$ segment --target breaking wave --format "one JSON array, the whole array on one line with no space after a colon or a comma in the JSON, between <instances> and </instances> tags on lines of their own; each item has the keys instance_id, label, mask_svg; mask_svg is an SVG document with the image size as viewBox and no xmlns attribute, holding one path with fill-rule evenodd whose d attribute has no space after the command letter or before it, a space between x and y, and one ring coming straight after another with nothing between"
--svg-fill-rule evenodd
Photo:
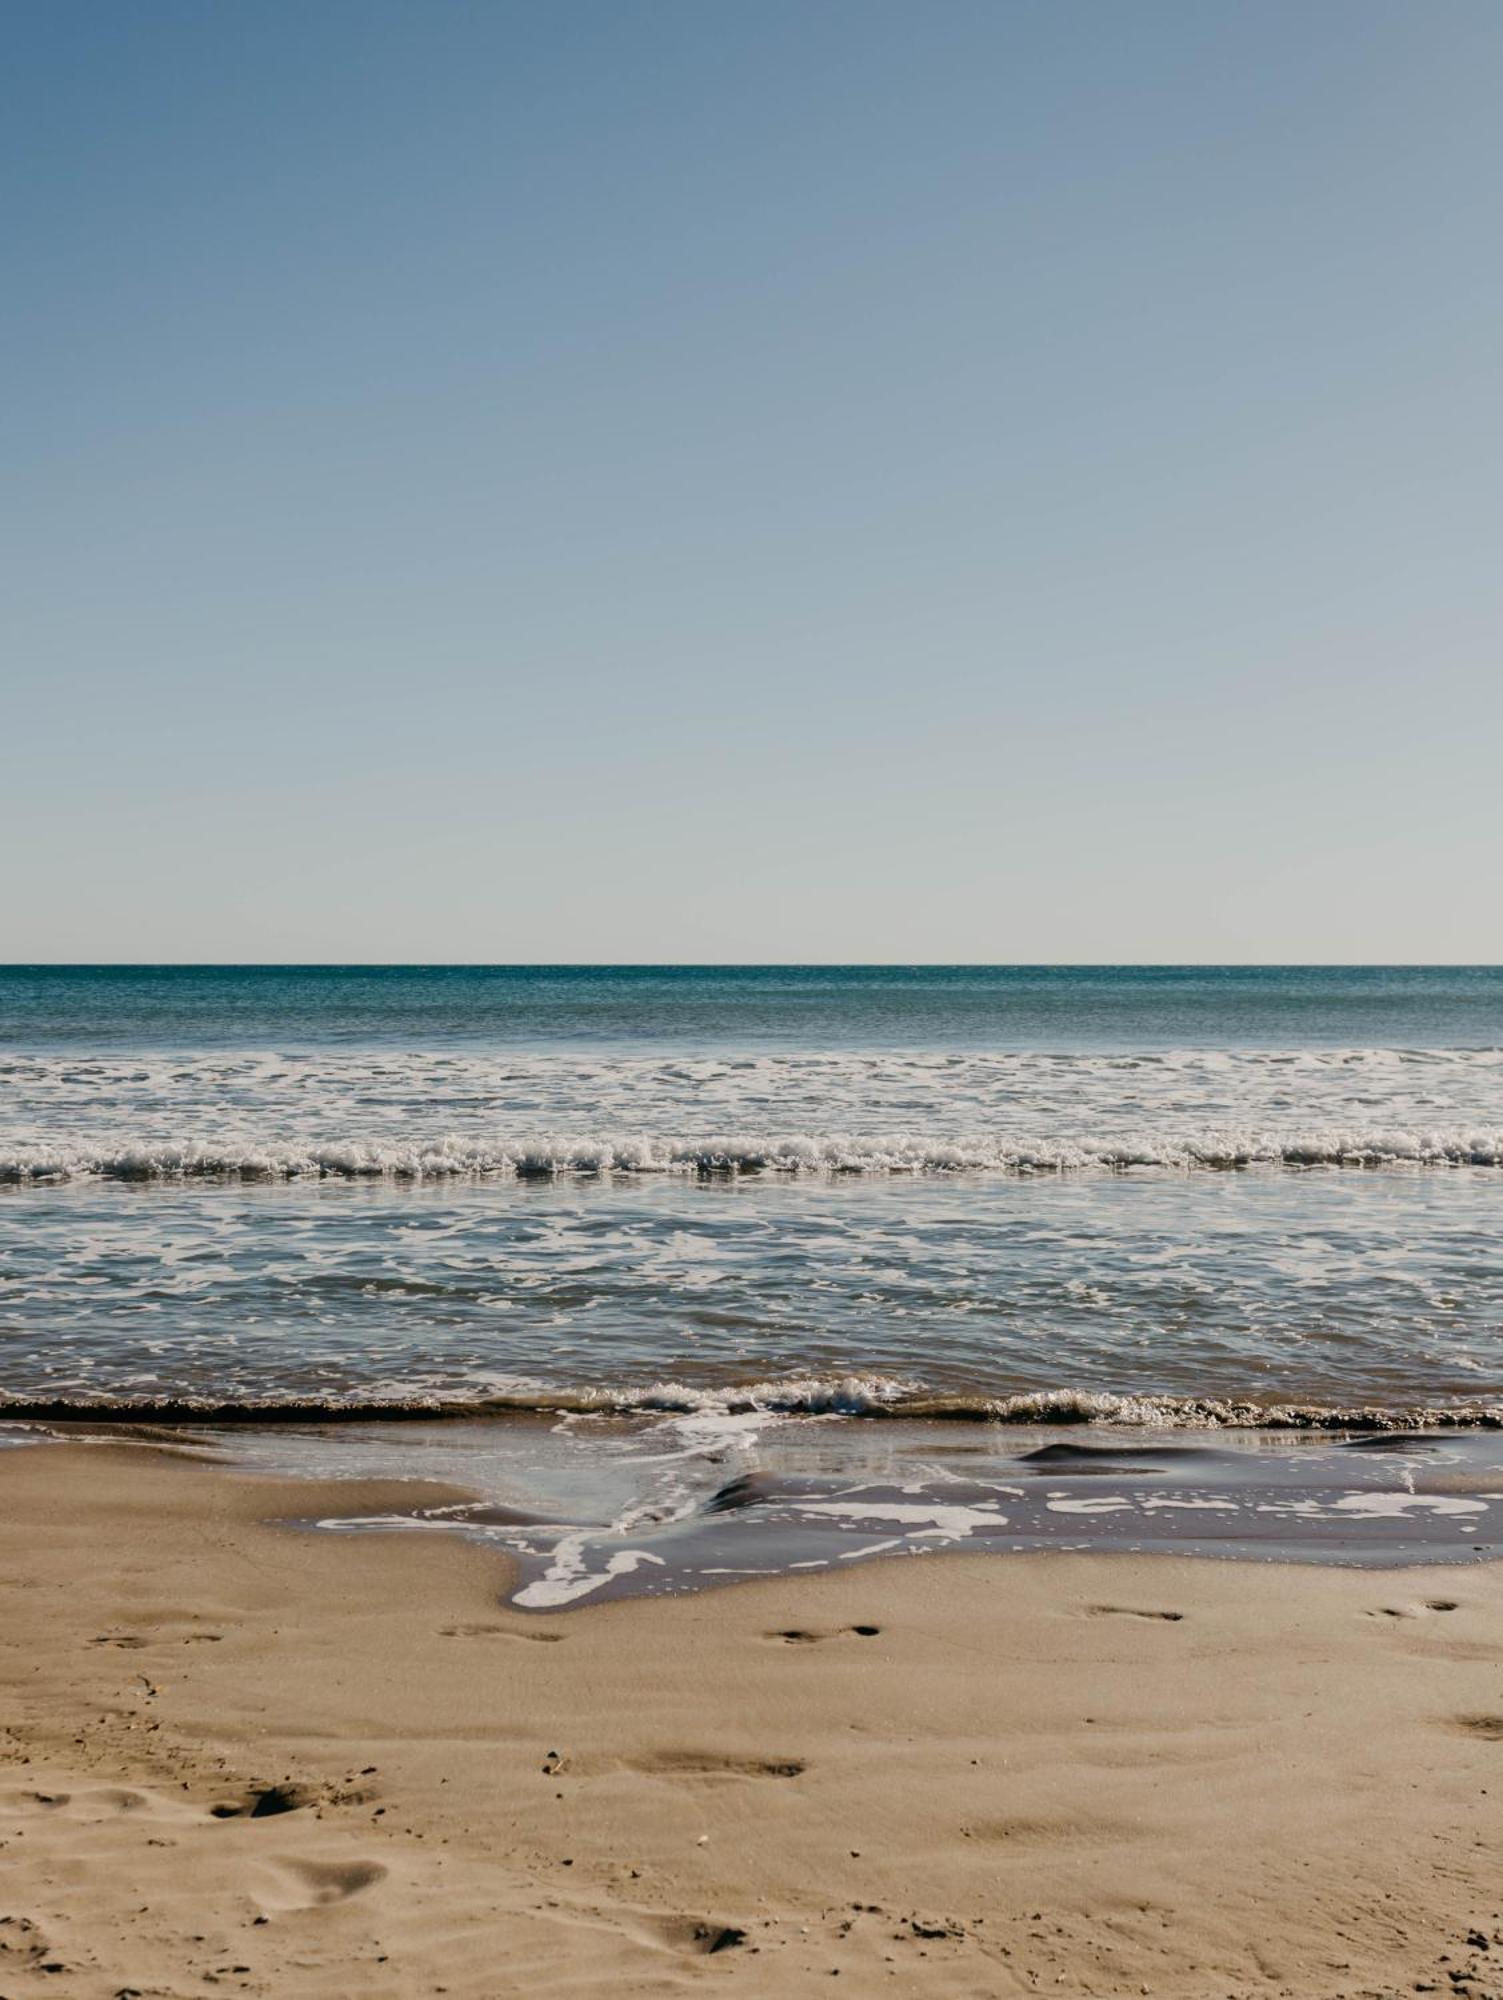
<instances>
[{"instance_id":1,"label":"breaking wave","mask_svg":"<svg viewBox=\"0 0 1503 2000\"><path fill-rule=\"evenodd\" d=\"M306 1179L393 1180L526 1179L573 1175L863 1175L984 1174L1013 1177L1154 1169L1187 1172L1260 1168L1503 1167L1503 1129L1400 1129L1225 1130L1118 1137L1018 1137L972 1133L952 1136L919 1132L735 1134L682 1137L642 1135L480 1140L467 1136L438 1136L430 1140L332 1139L326 1142L264 1142L251 1138L152 1140L107 1144L28 1142L0 1156L0 1183L16 1185L92 1180L143 1182L170 1180L286 1181Z\"/></svg>"},{"instance_id":2,"label":"breaking wave","mask_svg":"<svg viewBox=\"0 0 1503 2000\"><path fill-rule=\"evenodd\" d=\"M746 1416L996 1423L1019 1426L1090 1426L1158 1430L1245 1430L1341 1432L1503 1429L1503 1402L1338 1405L1313 1402L1119 1393L1064 1388L996 1394L937 1390L883 1376L806 1377L708 1387L670 1381L620 1390L523 1385L462 1396L355 1389L332 1397L249 1397L226 1401L203 1395L109 1395L44 1398L0 1393L0 1419L26 1422L153 1426L202 1426L583 1417Z\"/></svg>"}]
</instances>

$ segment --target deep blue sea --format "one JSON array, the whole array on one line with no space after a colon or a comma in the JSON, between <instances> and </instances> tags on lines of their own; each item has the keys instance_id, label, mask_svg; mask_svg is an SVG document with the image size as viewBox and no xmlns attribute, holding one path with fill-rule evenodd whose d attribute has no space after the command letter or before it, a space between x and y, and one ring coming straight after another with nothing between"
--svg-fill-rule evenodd
<instances>
[{"instance_id":1,"label":"deep blue sea","mask_svg":"<svg viewBox=\"0 0 1503 2000\"><path fill-rule=\"evenodd\" d=\"M163 967L0 967L0 1048L11 1051L353 1047L518 1049L592 1044L675 1049L875 1049L1075 1052L1192 1048L1488 1048L1503 1044L1503 967L1050 967L337 966Z\"/></svg>"}]
</instances>

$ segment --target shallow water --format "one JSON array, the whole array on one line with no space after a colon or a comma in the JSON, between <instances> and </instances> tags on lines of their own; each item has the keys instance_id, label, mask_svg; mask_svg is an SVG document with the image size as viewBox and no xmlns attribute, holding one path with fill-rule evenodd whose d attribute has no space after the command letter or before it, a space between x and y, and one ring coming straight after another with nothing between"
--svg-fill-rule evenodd
<instances>
[{"instance_id":1,"label":"shallow water","mask_svg":"<svg viewBox=\"0 0 1503 2000\"><path fill-rule=\"evenodd\" d=\"M979 1405L1030 1394L1400 1407L1490 1401L1496 1393L1500 1259L1495 1224L1503 1183L1493 1171L1152 1174L1009 1183L946 1175L900 1180L560 1180L523 1184L68 1185L1 1198L5 1394L49 1400L208 1398L220 1402L714 1406L745 1400L855 1409L940 1398Z\"/></svg>"},{"instance_id":2,"label":"shallow water","mask_svg":"<svg viewBox=\"0 0 1503 2000\"><path fill-rule=\"evenodd\" d=\"M794 1571L814 1573L872 1559L941 1553L1130 1552L1381 1567L1496 1561L1503 1543L1503 1434L1485 1431L1294 1436L1242 1429L1201 1435L1099 1427L1085 1433L979 1421L895 1420L884 1424L747 1411L628 1418L579 1416L321 1425L136 1429L135 1442L207 1454L250 1471L293 1478L437 1481L474 1497L437 1504L416 1485L412 1505L395 1511L363 1512L354 1486L349 1509L302 1521L319 1531L457 1534L507 1554L515 1568L509 1598L520 1609L551 1613L616 1596L676 1594ZM1397 1601L1394 1617L1448 1608L1432 1596ZM31 1430L35 1439L91 1432Z\"/></svg>"}]
</instances>

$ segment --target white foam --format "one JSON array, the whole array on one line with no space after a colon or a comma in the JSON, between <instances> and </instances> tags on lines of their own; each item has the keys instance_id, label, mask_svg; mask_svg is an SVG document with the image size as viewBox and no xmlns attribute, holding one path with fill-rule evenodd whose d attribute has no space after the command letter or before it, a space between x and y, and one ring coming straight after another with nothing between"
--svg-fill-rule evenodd
<instances>
[{"instance_id":1,"label":"white foam","mask_svg":"<svg viewBox=\"0 0 1503 2000\"><path fill-rule=\"evenodd\" d=\"M573 1051L494 1054L323 1049L299 1054L229 1051L123 1057L18 1056L0 1062L1 1180L329 1178L411 1180L614 1174L1039 1174L1316 1166L1496 1166L1503 1161L1503 1050L1168 1051L1132 1054L799 1050L744 1059Z\"/></svg>"},{"instance_id":2,"label":"white foam","mask_svg":"<svg viewBox=\"0 0 1503 2000\"><path fill-rule=\"evenodd\" d=\"M907 1539L964 1539L976 1531L995 1531L1007 1525L1007 1517L990 1505L968 1506L929 1502L914 1503L841 1499L828 1501L800 1500L798 1510L801 1515L820 1514L851 1522L866 1520L897 1523L910 1529Z\"/></svg>"},{"instance_id":3,"label":"white foam","mask_svg":"<svg viewBox=\"0 0 1503 2000\"><path fill-rule=\"evenodd\" d=\"M31 1142L0 1153L0 1181L25 1184L95 1179L124 1181L358 1179L409 1181L620 1175L770 1174L774 1176L964 1174L1022 1177L1150 1170L1187 1172L1264 1168L1497 1167L1503 1164L1503 1129L1322 1128L1287 1132L1243 1129L1108 1139L1088 1135L1016 1139L1003 1134L847 1133L746 1134L471 1140L445 1136L397 1143L365 1139L287 1143L232 1134L222 1139L141 1140L112 1144Z\"/></svg>"},{"instance_id":4,"label":"white foam","mask_svg":"<svg viewBox=\"0 0 1503 2000\"><path fill-rule=\"evenodd\" d=\"M1485 1501L1451 1496L1418 1494L1403 1492L1363 1492L1346 1495L1332 1504L1336 1510L1359 1519L1401 1518L1415 1510L1424 1510L1443 1515L1486 1513L1488 1509Z\"/></svg>"},{"instance_id":5,"label":"white foam","mask_svg":"<svg viewBox=\"0 0 1503 2000\"><path fill-rule=\"evenodd\" d=\"M557 1608L593 1594L618 1576L632 1573L644 1565L664 1566L664 1558L642 1550L615 1550L596 1571L589 1569L587 1559L587 1536L569 1537L558 1545L545 1573L516 1592L512 1602L529 1609Z\"/></svg>"}]
</instances>

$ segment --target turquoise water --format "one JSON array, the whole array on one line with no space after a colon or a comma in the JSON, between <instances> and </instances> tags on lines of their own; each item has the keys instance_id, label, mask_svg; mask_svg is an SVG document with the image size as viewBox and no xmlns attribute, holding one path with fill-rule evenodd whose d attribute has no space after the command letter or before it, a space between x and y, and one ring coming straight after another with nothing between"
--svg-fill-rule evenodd
<instances>
[{"instance_id":1,"label":"turquoise water","mask_svg":"<svg viewBox=\"0 0 1503 2000\"><path fill-rule=\"evenodd\" d=\"M0 968L0 1048L125 1047L160 1049L358 1045L519 1047L581 1043L723 1047L1062 1049L1402 1047L1475 1048L1503 1045L1503 968L1319 967L96 967Z\"/></svg>"},{"instance_id":2,"label":"turquoise water","mask_svg":"<svg viewBox=\"0 0 1503 2000\"><path fill-rule=\"evenodd\" d=\"M1503 972L1496 968L81 968L0 969L0 1398L83 1407L196 1400L229 1405L863 1409L1055 1406L1159 1420L1265 1406L1490 1406L1503 1371Z\"/></svg>"}]
</instances>

